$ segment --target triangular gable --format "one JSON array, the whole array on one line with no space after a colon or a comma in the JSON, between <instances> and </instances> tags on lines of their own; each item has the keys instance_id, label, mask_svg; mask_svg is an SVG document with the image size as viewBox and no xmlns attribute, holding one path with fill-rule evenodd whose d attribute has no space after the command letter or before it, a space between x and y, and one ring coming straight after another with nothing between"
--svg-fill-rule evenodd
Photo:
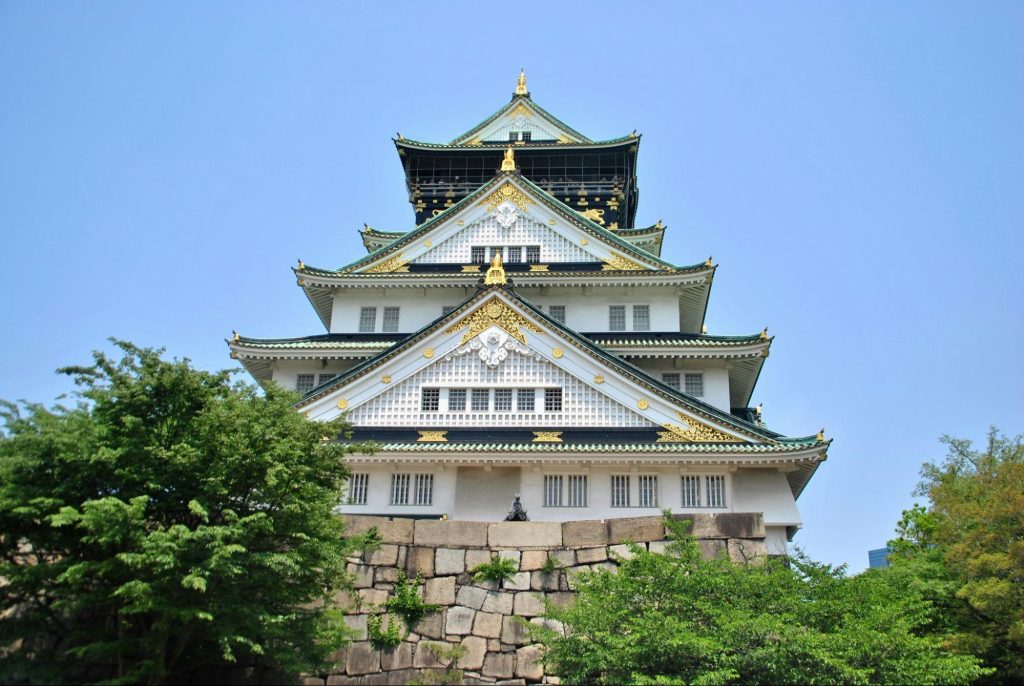
<instances>
[{"instance_id":1,"label":"triangular gable","mask_svg":"<svg viewBox=\"0 0 1024 686\"><path fill-rule=\"evenodd\" d=\"M477 294L460 307L401 343L311 393L297 406L313 419L330 420L347 411L354 425L443 427L448 426L587 426L662 427L659 442L770 443L776 435L729 416L713 407L671 389L574 334L503 287L492 287ZM421 412L421 389L426 388L563 388L564 410L556 416L538 412L532 418L492 412L485 419L473 413Z\"/></svg>"},{"instance_id":2,"label":"triangular gable","mask_svg":"<svg viewBox=\"0 0 1024 686\"><path fill-rule=\"evenodd\" d=\"M590 143L590 139L559 120L531 100L529 96L515 96L510 103L503 107L479 124L452 141L451 145L472 144L509 140L509 132L530 132L533 141L558 141L564 143Z\"/></svg>"},{"instance_id":3,"label":"triangular gable","mask_svg":"<svg viewBox=\"0 0 1024 686\"><path fill-rule=\"evenodd\" d=\"M447 210L391 243L340 270L344 272L386 272L405 271L409 262L434 262L471 264L470 250L473 245L517 245L519 240L536 239L530 243L542 245L541 262L604 262L607 269L634 270L673 270L672 265L617 237L611 232L583 216L517 173L503 173Z\"/></svg>"}]
</instances>

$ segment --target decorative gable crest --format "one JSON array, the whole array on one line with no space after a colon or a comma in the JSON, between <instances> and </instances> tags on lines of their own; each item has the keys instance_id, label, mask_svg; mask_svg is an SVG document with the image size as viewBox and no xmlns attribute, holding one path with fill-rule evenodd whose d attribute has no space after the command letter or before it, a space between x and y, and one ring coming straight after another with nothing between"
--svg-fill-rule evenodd
<instances>
[{"instance_id":1,"label":"decorative gable crest","mask_svg":"<svg viewBox=\"0 0 1024 686\"><path fill-rule=\"evenodd\" d=\"M455 333L467 328L470 330L463 334L461 341L462 346L489 328L498 327L521 343L526 344L526 337L520 329L524 328L535 333L544 333L541 329L514 310L497 297L493 297L490 301L478 308L464 319L445 330L445 333Z\"/></svg>"}]
</instances>

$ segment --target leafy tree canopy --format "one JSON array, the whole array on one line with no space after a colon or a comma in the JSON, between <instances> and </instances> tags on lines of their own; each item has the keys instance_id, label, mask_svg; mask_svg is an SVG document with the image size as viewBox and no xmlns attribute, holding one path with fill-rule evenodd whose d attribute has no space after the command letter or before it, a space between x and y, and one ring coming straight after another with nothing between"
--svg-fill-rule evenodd
<instances>
[{"instance_id":1,"label":"leafy tree canopy","mask_svg":"<svg viewBox=\"0 0 1024 686\"><path fill-rule=\"evenodd\" d=\"M331 440L343 427L311 422L292 409L296 396L272 386L265 391L230 381L230 372L209 373L193 369L187 361L166 361L160 352L116 341L124 356L119 361L95 352L93 365L60 370L75 377L80 401L75 407L3 404L6 431L0 434L0 621L0 681L13 678L45 682L103 680L126 683L180 681L195 671L233 664L260 664L288 674L314 668L346 639L342 618L325 604L344 583L348 543L334 512L345 475L342 446Z\"/></svg>"}]
</instances>

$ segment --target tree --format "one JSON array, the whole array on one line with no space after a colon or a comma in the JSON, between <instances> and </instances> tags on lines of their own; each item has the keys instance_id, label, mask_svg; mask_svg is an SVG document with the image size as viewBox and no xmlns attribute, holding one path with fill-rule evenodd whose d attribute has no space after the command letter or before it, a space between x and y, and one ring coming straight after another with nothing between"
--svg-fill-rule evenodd
<instances>
[{"instance_id":1,"label":"tree","mask_svg":"<svg viewBox=\"0 0 1024 686\"><path fill-rule=\"evenodd\" d=\"M344 540L341 521L333 514L346 473L341 459L346 449L331 440L342 426L311 422L292 408L296 395L271 386L265 390L230 382L230 372L209 373L193 369L187 360L164 361L161 352L114 341L124 354L119 362L95 352L93 365L59 370L74 377L80 402L74 407L3 404L6 432L0 434L0 639L0 681L14 678L48 682L102 680L124 683L177 681L227 665L257 665L290 674L315 667L345 640L343 619L326 603L345 582L345 559L354 542Z\"/></svg>"},{"instance_id":2,"label":"tree","mask_svg":"<svg viewBox=\"0 0 1024 686\"><path fill-rule=\"evenodd\" d=\"M991 680L998 683L1024 683L1024 439L1020 436L1008 438L992 428L984 451L975 451L970 441L943 436L942 440L948 447L947 457L940 463L926 463L922 469L922 480L915 494L929 497L929 508L918 505L905 512L897 528L898 538L891 542L893 573L913 578L941 611L939 627L951 648L979 655L997 670Z\"/></svg>"},{"instance_id":3,"label":"tree","mask_svg":"<svg viewBox=\"0 0 1024 686\"><path fill-rule=\"evenodd\" d=\"M546 646L548 668L569 683L636 684L833 684L904 683L967 684L985 673L973 657L946 654L934 640L918 631L929 619L930 606L912 589L873 572L848 578L843 569L817 564L800 555L787 561L771 559L757 564L736 564L726 559L704 560L694 540L684 534L679 523L666 516L666 524L675 531L677 541L664 555L633 546L631 559L622 560L616 573L597 571L579 575L576 602L566 608L548 607L547 617L564 623L564 633L552 627L534 630Z\"/></svg>"}]
</instances>

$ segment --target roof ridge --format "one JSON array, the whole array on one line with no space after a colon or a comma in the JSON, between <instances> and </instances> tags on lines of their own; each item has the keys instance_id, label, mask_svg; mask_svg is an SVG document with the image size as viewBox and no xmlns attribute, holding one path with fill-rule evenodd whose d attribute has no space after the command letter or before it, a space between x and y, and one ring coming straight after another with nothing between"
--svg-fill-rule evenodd
<instances>
[{"instance_id":1,"label":"roof ridge","mask_svg":"<svg viewBox=\"0 0 1024 686\"><path fill-rule=\"evenodd\" d=\"M469 139L476 133L497 119L507 111L513 108L516 104L527 103L529 107L535 109L537 113L562 130L579 138L582 143L592 143L591 139L563 122L532 100L529 94L514 95L508 104L503 106L472 128L453 139L449 145L458 145L462 141Z\"/></svg>"}]
</instances>

